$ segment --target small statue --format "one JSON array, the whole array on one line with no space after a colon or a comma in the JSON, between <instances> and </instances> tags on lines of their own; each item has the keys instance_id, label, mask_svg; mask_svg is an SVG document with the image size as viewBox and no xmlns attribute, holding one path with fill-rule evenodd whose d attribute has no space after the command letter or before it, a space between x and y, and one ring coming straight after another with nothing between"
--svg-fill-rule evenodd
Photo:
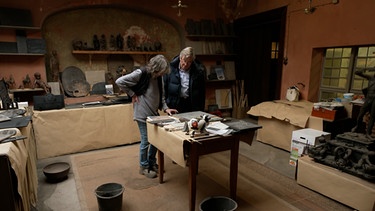
<instances>
[{"instance_id":1,"label":"small statue","mask_svg":"<svg viewBox=\"0 0 375 211\"><path fill-rule=\"evenodd\" d=\"M195 118L192 118L188 123L189 128L193 130L190 133L190 137L192 137L193 138L198 131L201 134L205 134L207 133L206 128L207 124L208 125L210 118L208 115L203 115L201 119L199 120Z\"/></svg>"},{"instance_id":2,"label":"small statue","mask_svg":"<svg viewBox=\"0 0 375 211\"><path fill-rule=\"evenodd\" d=\"M106 38L104 34L102 34L100 40L99 39L100 46L100 50L104 51L107 50L107 45Z\"/></svg>"},{"instance_id":3,"label":"small statue","mask_svg":"<svg viewBox=\"0 0 375 211\"><path fill-rule=\"evenodd\" d=\"M117 49L118 51L122 51L124 46L124 40L123 36L120 35L122 34L118 34L116 38Z\"/></svg>"},{"instance_id":4,"label":"small statue","mask_svg":"<svg viewBox=\"0 0 375 211\"><path fill-rule=\"evenodd\" d=\"M154 44L154 50L157 52L162 50L162 45L160 41L155 41Z\"/></svg>"},{"instance_id":5,"label":"small statue","mask_svg":"<svg viewBox=\"0 0 375 211\"><path fill-rule=\"evenodd\" d=\"M115 35L111 35L110 37L109 46L109 50L114 51L115 51L117 47L115 46L117 46L117 42L115 37L113 36Z\"/></svg>"},{"instance_id":6,"label":"small statue","mask_svg":"<svg viewBox=\"0 0 375 211\"><path fill-rule=\"evenodd\" d=\"M81 40L73 40L72 43L73 50L83 50L83 45Z\"/></svg>"},{"instance_id":7,"label":"small statue","mask_svg":"<svg viewBox=\"0 0 375 211\"><path fill-rule=\"evenodd\" d=\"M22 88L31 88L31 80L29 74L27 74L25 78L24 78L22 82L23 82Z\"/></svg>"},{"instance_id":8,"label":"small statue","mask_svg":"<svg viewBox=\"0 0 375 211\"><path fill-rule=\"evenodd\" d=\"M97 35L94 35L93 38L93 42L94 50L100 50L100 43Z\"/></svg>"},{"instance_id":9,"label":"small statue","mask_svg":"<svg viewBox=\"0 0 375 211\"><path fill-rule=\"evenodd\" d=\"M50 93L51 91L51 87L41 79L41 74L39 72L35 72L34 75L34 87L32 88L42 88L46 93Z\"/></svg>"},{"instance_id":10,"label":"small statue","mask_svg":"<svg viewBox=\"0 0 375 211\"><path fill-rule=\"evenodd\" d=\"M128 36L127 39L127 46L130 51L132 51L136 50L136 38L132 36Z\"/></svg>"}]
</instances>

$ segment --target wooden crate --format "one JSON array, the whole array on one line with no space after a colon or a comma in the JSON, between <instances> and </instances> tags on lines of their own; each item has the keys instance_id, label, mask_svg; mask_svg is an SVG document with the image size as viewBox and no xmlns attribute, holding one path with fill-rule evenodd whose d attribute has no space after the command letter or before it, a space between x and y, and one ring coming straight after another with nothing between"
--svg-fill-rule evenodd
<instances>
[{"instance_id":1,"label":"wooden crate","mask_svg":"<svg viewBox=\"0 0 375 211\"><path fill-rule=\"evenodd\" d=\"M347 115L345 109L340 107L341 108L331 110L320 107L321 108L313 108L312 111L311 116L319 117L325 119L323 120L333 121L340 118L345 118Z\"/></svg>"}]
</instances>

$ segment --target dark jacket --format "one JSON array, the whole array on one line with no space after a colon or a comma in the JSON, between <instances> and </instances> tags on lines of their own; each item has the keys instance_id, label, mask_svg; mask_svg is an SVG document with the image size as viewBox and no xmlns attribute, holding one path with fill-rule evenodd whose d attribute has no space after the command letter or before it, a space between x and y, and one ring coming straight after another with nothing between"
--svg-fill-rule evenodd
<instances>
[{"instance_id":1,"label":"dark jacket","mask_svg":"<svg viewBox=\"0 0 375 211\"><path fill-rule=\"evenodd\" d=\"M189 98L191 106L191 111L204 111L205 105L205 80L206 76L205 69L204 65L199 62L200 61L195 60L191 65L189 72L190 73L189 86ZM180 101L180 96L181 84L179 72L179 64L180 60L178 55L170 62L170 70L171 70L170 74L163 76L165 96L165 101L169 108L178 109L178 104Z\"/></svg>"}]
</instances>

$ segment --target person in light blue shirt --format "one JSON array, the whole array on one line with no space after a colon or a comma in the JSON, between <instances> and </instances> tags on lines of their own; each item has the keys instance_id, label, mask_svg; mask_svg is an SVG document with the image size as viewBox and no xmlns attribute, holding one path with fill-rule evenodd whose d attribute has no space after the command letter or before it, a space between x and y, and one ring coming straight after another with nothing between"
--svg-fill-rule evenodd
<instances>
[{"instance_id":1,"label":"person in light blue shirt","mask_svg":"<svg viewBox=\"0 0 375 211\"><path fill-rule=\"evenodd\" d=\"M173 58L170 64L171 73L163 76L164 88L164 96L167 107L163 110L170 115L174 113L181 113L195 111L204 111L205 105L205 86L206 74L204 65L197 60L196 60L194 51L192 47L186 47L181 51L179 55Z\"/></svg>"}]
</instances>

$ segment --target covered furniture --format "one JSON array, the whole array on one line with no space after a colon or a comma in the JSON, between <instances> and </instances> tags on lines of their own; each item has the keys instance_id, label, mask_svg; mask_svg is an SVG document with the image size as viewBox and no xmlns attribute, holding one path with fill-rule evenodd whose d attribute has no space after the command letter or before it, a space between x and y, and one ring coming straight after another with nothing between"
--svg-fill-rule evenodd
<instances>
[{"instance_id":1,"label":"covered furniture","mask_svg":"<svg viewBox=\"0 0 375 211\"><path fill-rule=\"evenodd\" d=\"M31 210L31 206L36 206L37 196L37 184L36 155L35 141L33 135L32 126L30 122L26 127L14 128L17 132L15 136L19 136L22 135L27 137L26 139L0 144L0 199L1 209L9 211L18 210L22 210L27 211Z\"/></svg>"},{"instance_id":2,"label":"covered furniture","mask_svg":"<svg viewBox=\"0 0 375 211\"><path fill-rule=\"evenodd\" d=\"M119 104L108 106L95 106L79 108L41 111L34 111L32 119L35 132L35 136L37 147L37 155L38 159L53 157L61 155L75 153L127 144L138 142L140 138L137 125L133 120L133 111L132 104Z\"/></svg>"}]
</instances>

